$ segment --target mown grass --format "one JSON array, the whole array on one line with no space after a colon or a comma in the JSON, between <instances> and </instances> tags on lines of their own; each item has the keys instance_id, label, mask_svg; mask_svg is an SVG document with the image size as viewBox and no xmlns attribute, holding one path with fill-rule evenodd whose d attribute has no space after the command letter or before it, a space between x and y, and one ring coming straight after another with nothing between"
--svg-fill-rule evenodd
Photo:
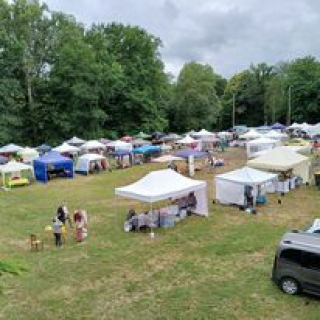
<instances>
[{"instance_id":1,"label":"mown grass","mask_svg":"<svg viewBox=\"0 0 320 320\"><path fill-rule=\"evenodd\" d=\"M157 230L155 239L150 239L147 234L124 234L122 226L128 208L133 205L142 210L147 207L142 204L114 197L114 188L134 181L159 165L145 165L122 171L107 172L97 176L84 177L78 176L73 180L53 180L47 185L36 184L28 187L0 193L1 222L0 245L0 260L22 266L24 271L16 275L5 272L0 276L0 318L7 319L320 319L320 305L318 300L306 296L290 297L283 294L269 281L276 245L285 230L301 228L318 215L320 197L317 189L313 187L302 187L283 197L281 206L277 202L277 196L270 196L268 205L258 210L258 216L250 215L234 208L210 203L214 196L213 175L205 172L197 173L197 178L207 180L209 185L210 211L209 219L192 217L176 225L173 229ZM44 232L45 225L49 225L60 200L66 200L70 210L85 208L89 211L90 233L88 240L82 244L75 243L71 232L63 249L56 249L53 245L53 236ZM227 165L215 172L229 171L246 163L242 149L230 149L224 155ZM34 233L46 243L43 252L30 252L29 233Z\"/></svg>"}]
</instances>

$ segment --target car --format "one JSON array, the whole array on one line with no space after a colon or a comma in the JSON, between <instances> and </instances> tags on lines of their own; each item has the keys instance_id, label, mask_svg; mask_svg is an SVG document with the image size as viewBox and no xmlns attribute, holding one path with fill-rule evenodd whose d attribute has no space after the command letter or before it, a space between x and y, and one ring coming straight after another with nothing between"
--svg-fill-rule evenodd
<instances>
[{"instance_id":1,"label":"car","mask_svg":"<svg viewBox=\"0 0 320 320\"><path fill-rule=\"evenodd\" d=\"M320 235L320 219L318 218L314 220L313 223L312 223L303 230L304 232L309 233L315 233Z\"/></svg>"},{"instance_id":2,"label":"car","mask_svg":"<svg viewBox=\"0 0 320 320\"><path fill-rule=\"evenodd\" d=\"M320 240L319 236L313 233L301 232L289 232L284 235L279 244L274 260L272 272L272 280L281 288L283 292L290 295L294 295L303 292L319 296L320 298Z\"/></svg>"}]
</instances>

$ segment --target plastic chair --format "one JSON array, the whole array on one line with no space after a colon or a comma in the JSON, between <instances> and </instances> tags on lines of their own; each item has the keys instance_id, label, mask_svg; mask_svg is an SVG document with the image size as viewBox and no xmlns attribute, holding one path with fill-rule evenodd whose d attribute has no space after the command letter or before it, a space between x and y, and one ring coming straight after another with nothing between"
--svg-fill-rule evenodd
<instances>
[{"instance_id":1,"label":"plastic chair","mask_svg":"<svg viewBox=\"0 0 320 320\"><path fill-rule=\"evenodd\" d=\"M38 240L36 235L32 234L30 236L30 240L31 250L33 250L38 251L39 249L43 250L44 246L43 247L43 242L40 240Z\"/></svg>"}]
</instances>

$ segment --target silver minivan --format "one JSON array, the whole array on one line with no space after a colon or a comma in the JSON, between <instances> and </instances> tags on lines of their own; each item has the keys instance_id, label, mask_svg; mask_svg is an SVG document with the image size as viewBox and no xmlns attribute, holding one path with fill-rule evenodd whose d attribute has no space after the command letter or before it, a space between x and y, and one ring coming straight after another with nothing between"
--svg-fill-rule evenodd
<instances>
[{"instance_id":1,"label":"silver minivan","mask_svg":"<svg viewBox=\"0 0 320 320\"><path fill-rule=\"evenodd\" d=\"M281 240L275 256L273 267L272 276L273 281L286 293L292 295L296 294L300 292L304 292L320 296L320 235L309 233L290 232L285 234Z\"/></svg>"}]
</instances>

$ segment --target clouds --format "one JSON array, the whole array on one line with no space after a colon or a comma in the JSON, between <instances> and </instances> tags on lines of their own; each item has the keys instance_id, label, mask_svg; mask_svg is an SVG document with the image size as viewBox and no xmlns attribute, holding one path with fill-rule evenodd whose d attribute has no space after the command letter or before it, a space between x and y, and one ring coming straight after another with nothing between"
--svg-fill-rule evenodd
<instances>
[{"instance_id":1,"label":"clouds","mask_svg":"<svg viewBox=\"0 0 320 320\"><path fill-rule=\"evenodd\" d=\"M156 36L160 37L164 46L161 52L167 70L177 74L184 63L193 60L211 64L216 71L227 77L246 68L252 63L266 62L273 63L306 55L313 55L319 58L320 50L319 32L318 26L320 22L320 2L316 0L267 0L214 0L156 0L152 1L144 0L68 0L47 0L50 9L61 11L75 15L78 20L87 24L101 22L108 23L114 21L141 26Z\"/></svg>"}]
</instances>

